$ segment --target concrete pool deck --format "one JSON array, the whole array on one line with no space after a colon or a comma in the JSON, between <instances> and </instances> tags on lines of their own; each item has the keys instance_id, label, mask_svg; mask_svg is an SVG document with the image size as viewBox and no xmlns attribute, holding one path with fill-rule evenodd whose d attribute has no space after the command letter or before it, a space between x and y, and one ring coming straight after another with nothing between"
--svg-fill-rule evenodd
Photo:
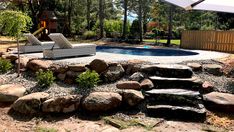
<instances>
[{"instance_id":1,"label":"concrete pool deck","mask_svg":"<svg viewBox=\"0 0 234 132\"><path fill-rule=\"evenodd\" d=\"M92 56L76 57L59 59L53 60L54 62L59 63L90 63L92 60L97 59L102 59L108 62L115 62L133 60L141 60L153 63L179 63L185 61L204 60L214 59L223 58L228 56L231 54L218 52L213 51L195 50L184 50L186 51L190 51L199 53L196 55L178 56L142 56L136 55L118 54L101 52L97 52L96 55ZM21 55L26 56L32 58L43 58L43 54L41 53L34 53L30 54L23 54Z\"/></svg>"}]
</instances>

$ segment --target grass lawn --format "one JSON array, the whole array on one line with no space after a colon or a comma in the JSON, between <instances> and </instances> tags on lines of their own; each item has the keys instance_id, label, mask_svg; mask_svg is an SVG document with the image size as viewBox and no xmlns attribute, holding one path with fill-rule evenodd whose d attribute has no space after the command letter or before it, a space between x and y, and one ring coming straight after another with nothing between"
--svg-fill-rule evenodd
<instances>
[{"instance_id":1,"label":"grass lawn","mask_svg":"<svg viewBox=\"0 0 234 132\"><path fill-rule=\"evenodd\" d=\"M176 40L171 40L172 45L173 44L180 45L180 40L178 39L174 39ZM152 39L145 39L142 41L147 42L155 43L156 40ZM159 42L162 43L166 43L168 41L165 39L160 39Z\"/></svg>"}]
</instances>

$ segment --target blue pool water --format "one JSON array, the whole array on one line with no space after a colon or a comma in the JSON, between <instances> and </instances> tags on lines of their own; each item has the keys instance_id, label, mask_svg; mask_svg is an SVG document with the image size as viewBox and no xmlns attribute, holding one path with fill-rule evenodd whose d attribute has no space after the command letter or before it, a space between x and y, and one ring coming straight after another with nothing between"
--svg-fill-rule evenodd
<instances>
[{"instance_id":1,"label":"blue pool water","mask_svg":"<svg viewBox=\"0 0 234 132\"><path fill-rule=\"evenodd\" d=\"M178 49L161 49L163 48L157 49L150 49L149 47L145 48L132 48L120 47L104 46L97 46L97 52L105 52L109 53L124 54L133 55L150 56L186 56L195 55L199 54L195 52L186 51Z\"/></svg>"}]
</instances>

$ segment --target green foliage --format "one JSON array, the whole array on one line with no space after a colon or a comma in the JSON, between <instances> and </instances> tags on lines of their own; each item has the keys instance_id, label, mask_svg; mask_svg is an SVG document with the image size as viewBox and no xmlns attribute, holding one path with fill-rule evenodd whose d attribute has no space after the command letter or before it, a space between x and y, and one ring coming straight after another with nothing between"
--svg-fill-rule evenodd
<instances>
[{"instance_id":1,"label":"green foliage","mask_svg":"<svg viewBox=\"0 0 234 132\"><path fill-rule=\"evenodd\" d=\"M22 34L21 33L23 30L24 32L28 31L28 28L31 24L31 18L29 17L24 13L17 11L5 10L0 12L0 32L6 35L14 36L15 37L19 37L17 36Z\"/></svg>"},{"instance_id":2,"label":"green foliage","mask_svg":"<svg viewBox=\"0 0 234 132\"><path fill-rule=\"evenodd\" d=\"M85 33L84 31L83 38L86 39L92 39L98 36L97 35L94 31L86 31Z\"/></svg>"},{"instance_id":3,"label":"green foliage","mask_svg":"<svg viewBox=\"0 0 234 132\"><path fill-rule=\"evenodd\" d=\"M52 71L45 71L39 70L36 74L36 78L39 86L43 88L44 88L48 87L52 85L55 79L55 78Z\"/></svg>"},{"instance_id":4,"label":"green foliage","mask_svg":"<svg viewBox=\"0 0 234 132\"><path fill-rule=\"evenodd\" d=\"M139 21L138 20L134 20L131 26L130 31L131 35L137 37L135 36L139 36L139 35L140 27L139 29L140 25L139 27Z\"/></svg>"},{"instance_id":5,"label":"green foliage","mask_svg":"<svg viewBox=\"0 0 234 132\"><path fill-rule=\"evenodd\" d=\"M112 37L117 38L115 37L120 37L121 33L122 33L123 25L123 21L119 20L106 20L104 24L104 29L106 33L107 37ZM127 33L129 33L130 29L130 24L128 21L127 26Z\"/></svg>"},{"instance_id":6,"label":"green foliage","mask_svg":"<svg viewBox=\"0 0 234 132\"><path fill-rule=\"evenodd\" d=\"M41 127L37 127L35 131L38 132L57 132L58 130L54 128L47 128Z\"/></svg>"},{"instance_id":7,"label":"green foliage","mask_svg":"<svg viewBox=\"0 0 234 132\"><path fill-rule=\"evenodd\" d=\"M97 72L88 70L85 72L84 72L77 77L76 81L78 84L80 88L92 88L94 87L100 82L99 75Z\"/></svg>"},{"instance_id":8,"label":"green foliage","mask_svg":"<svg viewBox=\"0 0 234 132\"><path fill-rule=\"evenodd\" d=\"M7 59L0 58L0 73L5 73L11 69L12 69L13 66L10 61L6 60Z\"/></svg>"}]
</instances>

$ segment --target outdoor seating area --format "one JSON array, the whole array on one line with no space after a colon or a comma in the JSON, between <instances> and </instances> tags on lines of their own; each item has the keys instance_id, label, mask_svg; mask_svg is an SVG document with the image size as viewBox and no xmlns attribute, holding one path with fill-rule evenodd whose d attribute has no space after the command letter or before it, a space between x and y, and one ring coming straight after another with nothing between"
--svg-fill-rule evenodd
<instances>
[{"instance_id":1,"label":"outdoor seating area","mask_svg":"<svg viewBox=\"0 0 234 132\"><path fill-rule=\"evenodd\" d=\"M48 1L41 0L33 1L12 1L2 0L0 6L0 131L7 132L128 132L132 131L141 132L194 132L234 132L234 2L227 0L165 0L161 1L155 0L140 0L136 1L120 0L89 0L81 1L77 0L61 1L52 0Z\"/></svg>"}]
</instances>

